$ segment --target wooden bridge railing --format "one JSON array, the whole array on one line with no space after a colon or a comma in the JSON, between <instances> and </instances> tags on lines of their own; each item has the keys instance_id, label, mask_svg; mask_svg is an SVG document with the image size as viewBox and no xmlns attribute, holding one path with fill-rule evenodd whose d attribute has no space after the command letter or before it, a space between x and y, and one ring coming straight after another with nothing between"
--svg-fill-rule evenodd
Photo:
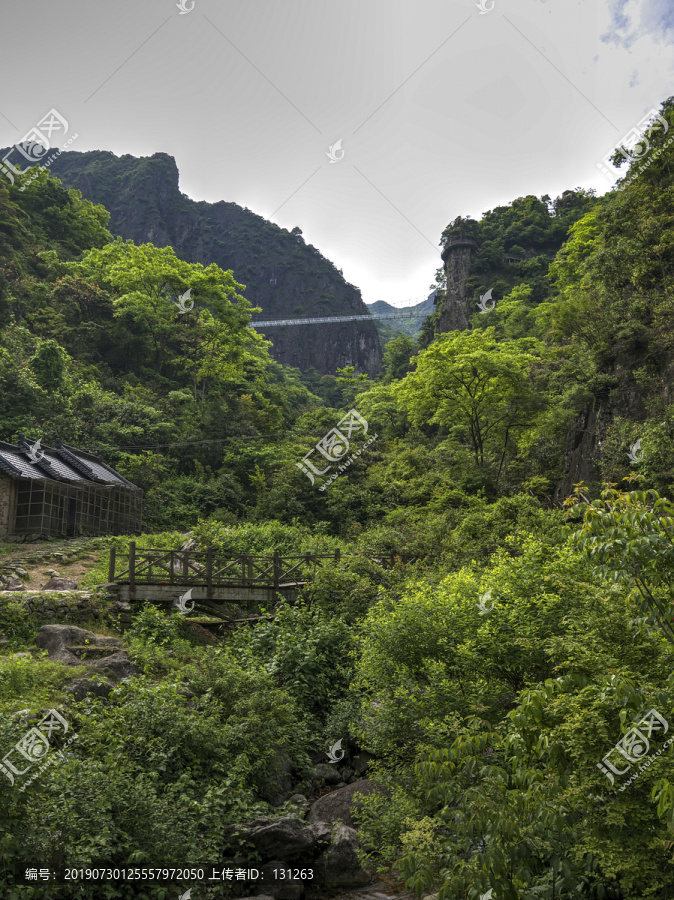
<instances>
[{"instance_id":1,"label":"wooden bridge railing","mask_svg":"<svg viewBox=\"0 0 674 900\"><path fill-rule=\"evenodd\" d=\"M248 554L234 555L220 554L216 551L137 549L134 541L129 544L128 563L122 571L117 571L117 550L113 547L110 552L108 582L128 583L133 591L137 584L170 584L206 586L210 594L213 587L228 586L292 587L314 579L317 569L339 562L341 557L339 548L330 554L307 553L289 556L275 552L271 557ZM370 553L360 554L385 567L393 567L398 559L407 562L417 561L420 557L390 551L384 554Z\"/></svg>"}]
</instances>

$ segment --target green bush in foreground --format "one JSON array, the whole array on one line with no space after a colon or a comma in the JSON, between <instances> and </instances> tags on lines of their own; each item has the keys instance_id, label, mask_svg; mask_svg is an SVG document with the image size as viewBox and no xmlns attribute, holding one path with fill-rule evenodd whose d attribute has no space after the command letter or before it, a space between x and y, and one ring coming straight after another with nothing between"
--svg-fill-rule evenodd
<instances>
[{"instance_id":1,"label":"green bush in foreground","mask_svg":"<svg viewBox=\"0 0 674 900\"><path fill-rule=\"evenodd\" d=\"M378 779L391 791L386 802L371 796L364 802L362 836L368 854L384 866L394 864L416 892L440 890L440 900L463 897L475 900L490 889L506 900L534 897L666 897L674 884L674 865L666 846L674 770L672 752L657 754L666 737L656 732L650 738L650 767L641 773L636 766L613 786L598 766L615 745L652 708L671 722L674 705L673 650L660 629L641 618L639 607L621 588L596 579L584 555L570 543L554 548L531 537L522 542L519 555L498 554L481 578L466 570L448 577L435 592L421 584L396 601L378 603L366 620L356 682L364 696L359 726L362 744L380 757ZM489 587L491 611L482 615L478 606Z\"/></svg>"},{"instance_id":2,"label":"green bush in foreground","mask_svg":"<svg viewBox=\"0 0 674 900\"><path fill-rule=\"evenodd\" d=\"M243 666L228 649L194 646L180 637L179 620L146 607L137 618L129 637L132 649L190 656L158 682L143 675L122 682L105 702L89 697L79 704L57 687L79 671L46 662L24 659L4 661L2 691L55 706L69 724L69 736L78 735L60 757L61 738L53 739L54 762L22 791L18 778L14 787L4 776L0 785L0 817L8 829L0 845L0 881L4 895L29 900L31 890L16 885L17 876L38 859L42 867L138 866L159 866L179 860L181 864L206 865L221 858L225 826L258 816L269 808L262 798L272 791L279 758L290 759L300 771L306 769L306 738L298 708L289 695L277 686L261 664L249 657ZM161 898L163 889L156 886L138 894L133 886L109 885L89 887L71 895L49 887L39 898L76 896L86 898ZM0 746L5 754L27 732L26 721L7 714L0 717Z\"/></svg>"}]
</instances>

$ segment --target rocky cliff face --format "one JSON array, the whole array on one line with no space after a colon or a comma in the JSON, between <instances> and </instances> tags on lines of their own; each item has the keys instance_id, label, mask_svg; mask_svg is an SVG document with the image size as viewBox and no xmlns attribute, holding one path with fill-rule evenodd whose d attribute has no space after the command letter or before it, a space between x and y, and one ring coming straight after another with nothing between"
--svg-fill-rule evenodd
<instances>
[{"instance_id":1,"label":"rocky cliff face","mask_svg":"<svg viewBox=\"0 0 674 900\"><path fill-rule=\"evenodd\" d=\"M612 389L595 395L571 425L567 433L564 462L565 475L555 487L555 500L562 500L572 494L574 485L582 481L596 490L605 478L602 472L603 457L602 444L615 419L620 418L633 422L644 421L648 415L647 393L635 381L634 372L638 367L640 359L624 357L616 360L609 373L614 385ZM663 399L670 403L669 391L665 388Z\"/></svg>"},{"instance_id":2,"label":"rocky cliff face","mask_svg":"<svg viewBox=\"0 0 674 900\"><path fill-rule=\"evenodd\" d=\"M442 303L438 326L440 333L455 330L465 331L470 325L470 318L476 310L471 308L467 288L467 283L470 273L472 259L477 247L477 242L467 239L457 239L448 241L443 250L442 257L445 267L447 286Z\"/></svg>"},{"instance_id":3,"label":"rocky cliff face","mask_svg":"<svg viewBox=\"0 0 674 900\"><path fill-rule=\"evenodd\" d=\"M347 283L333 264L313 247L305 244L299 229L290 232L231 202L195 202L179 191L179 172L174 158L161 152L141 159L128 155L118 157L106 151L64 152L50 167L66 186L79 189L86 198L103 205L111 212L110 231L138 243L150 242L160 247L170 245L183 260L234 270L235 279L246 286L245 295L253 305L263 308L257 318L290 318L339 315L365 315L368 311L357 288ZM272 352L277 361L305 370L312 367L322 373L333 374L337 368L352 364L358 372L376 373L381 365L382 353L375 323L358 322L327 325L272 327L265 329L265 337L273 342Z\"/></svg>"},{"instance_id":4,"label":"rocky cliff face","mask_svg":"<svg viewBox=\"0 0 674 900\"><path fill-rule=\"evenodd\" d=\"M462 331L471 328L471 321L477 312L476 297L493 289L496 302L506 296L519 284L527 283L532 308L551 296L547 268L567 238L571 225L592 208L595 201L592 195L578 191L565 193L555 201L530 197L520 198L508 207L500 207L488 213L478 222L458 217L445 230L442 256L446 279L446 289L438 292L437 332ZM605 390L599 387L591 402L580 412L568 431L564 451L564 476L556 486L555 497L558 501L571 494L575 482L596 483L602 479L602 441L614 419L623 416L638 420L646 414L636 399L640 395L631 374L641 363L629 364L624 361L615 363L608 375L613 388Z\"/></svg>"},{"instance_id":5,"label":"rocky cliff face","mask_svg":"<svg viewBox=\"0 0 674 900\"><path fill-rule=\"evenodd\" d=\"M560 502L572 494L574 484L580 483L591 484L601 480L598 462L601 441L600 437L605 432L608 421L611 417L606 399L595 398L582 412L572 425L567 433L564 463L565 474L555 487L555 499Z\"/></svg>"}]
</instances>

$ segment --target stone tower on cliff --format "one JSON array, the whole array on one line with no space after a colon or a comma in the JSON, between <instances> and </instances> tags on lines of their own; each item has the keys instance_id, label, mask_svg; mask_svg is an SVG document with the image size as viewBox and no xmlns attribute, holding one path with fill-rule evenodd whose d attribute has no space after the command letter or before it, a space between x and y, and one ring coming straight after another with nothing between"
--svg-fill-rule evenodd
<instances>
[{"instance_id":1,"label":"stone tower on cliff","mask_svg":"<svg viewBox=\"0 0 674 900\"><path fill-rule=\"evenodd\" d=\"M441 255L444 264L447 286L442 302L438 330L444 332L455 330L463 331L470 327L470 319L475 309L471 307L470 299L467 294L466 283L469 275L472 258L478 248L477 243L471 236L463 220L456 220L456 225L451 227Z\"/></svg>"}]
</instances>

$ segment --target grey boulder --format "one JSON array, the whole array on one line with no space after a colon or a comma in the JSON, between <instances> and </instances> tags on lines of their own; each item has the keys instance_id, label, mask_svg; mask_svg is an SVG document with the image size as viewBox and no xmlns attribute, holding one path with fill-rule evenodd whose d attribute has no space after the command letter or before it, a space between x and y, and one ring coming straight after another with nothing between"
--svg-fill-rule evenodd
<instances>
[{"instance_id":1,"label":"grey boulder","mask_svg":"<svg viewBox=\"0 0 674 900\"><path fill-rule=\"evenodd\" d=\"M287 803L293 806L295 810L295 817L300 818L304 818L310 807L311 803L303 794L297 794L290 797Z\"/></svg>"},{"instance_id":2,"label":"grey boulder","mask_svg":"<svg viewBox=\"0 0 674 900\"><path fill-rule=\"evenodd\" d=\"M69 645L84 645L87 641L92 643L96 640L96 636L93 632L71 625L55 624L41 626L36 642L39 649L47 650L50 655L54 651L62 649Z\"/></svg>"},{"instance_id":3,"label":"grey boulder","mask_svg":"<svg viewBox=\"0 0 674 900\"><path fill-rule=\"evenodd\" d=\"M353 767L355 772L358 776L362 776L365 772L370 762L375 757L366 751L362 751L353 758Z\"/></svg>"},{"instance_id":4,"label":"grey boulder","mask_svg":"<svg viewBox=\"0 0 674 900\"><path fill-rule=\"evenodd\" d=\"M22 582L17 578L13 576L9 576L4 585L2 585L2 589L8 591L22 591L26 590L26 589Z\"/></svg>"},{"instance_id":5,"label":"grey boulder","mask_svg":"<svg viewBox=\"0 0 674 900\"><path fill-rule=\"evenodd\" d=\"M60 591L69 590L76 590L78 586L76 582L69 579L57 576L52 576L48 582L44 585L43 590L56 590Z\"/></svg>"},{"instance_id":6,"label":"grey boulder","mask_svg":"<svg viewBox=\"0 0 674 900\"><path fill-rule=\"evenodd\" d=\"M125 651L121 651L97 660L90 663L91 667L99 670L119 680L128 677L138 675L138 669L131 661Z\"/></svg>"},{"instance_id":7,"label":"grey boulder","mask_svg":"<svg viewBox=\"0 0 674 900\"><path fill-rule=\"evenodd\" d=\"M380 789L367 779L361 779L325 795L314 802L309 811L307 819L310 823L324 822L329 823L341 822L352 828L356 827L352 814L359 808L360 804L354 797L356 793L364 795L368 795Z\"/></svg>"},{"instance_id":8,"label":"grey boulder","mask_svg":"<svg viewBox=\"0 0 674 900\"><path fill-rule=\"evenodd\" d=\"M108 648L118 650L123 647L123 643L120 639L104 636L95 635L96 648Z\"/></svg>"},{"instance_id":9,"label":"grey boulder","mask_svg":"<svg viewBox=\"0 0 674 900\"><path fill-rule=\"evenodd\" d=\"M372 879L372 873L362 867L358 859L358 835L354 829L347 826L337 824L332 831L332 842L314 864L316 884L332 888L342 888L361 887L369 884Z\"/></svg>"},{"instance_id":10,"label":"grey boulder","mask_svg":"<svg viewBox=\"0 0 674 900\"><path fill-rule=\"evenodd\" d=\"M335 766L327 763L321 763L313 767L313 773L315 777L322 780L327 784L336 784L342 781L342 776Z\"/></svg>"},{"instance_id":11,"label":"grey boulder","mask_svg":"<svg viewBox=\"0 0 674 900\"><path fill-rule=\"evenodd\" d=\"M82 664L81 660L67 648L70 646L93 643L97 636L92 632L72 625L53 624L41 626L36 642L39 649L47 650L50 661L60 662L66 665L78 666Z\"/></svg>"},{"instance_id":12,"label":"grey boulder","mask_svg":"<svg viewBox=\"0 0 674 900\"><path fill-rule=\"evenodd\" d=\"M299 900L304 896L305 886L315 885L315 881L303 880L291 878L280 878L279 874L281 870L287 873L289 869L296 869L298 866L290 866L287 861L273 860L257 867L260 873L262 883L266 892L275 900ZM291 875L295 874L291 871Z\"/></svg>"},{"instance_id":13,"label":"grey boulder","mask_svg":"<svg viewBox=\"0 0 674 900\"><path fill-rule=\"evenodd\" d=\"M329 844L331 832L324 826L308 825L296 818L285 816L274 818L263 816L251 822L231 827L228 831L228 837L244 842L245 846L251 847L265 860L283 858L287 863L302 862L314 857L320 846Z\"/></svg>"},{"instance_id":14,"label":"grey boulder","mask_svg":"<svg viewBox=\"0 0 674 900\"><path fill-rule=\"evenodd\" d=\"M113 685L106 681L100 681L96 679L82 678L72 680L67 686L66 690L73 695L74 699L79 701L83 700L86 696L92 695L103 699L107 699L113 689Z\"/></svg>"},{"instance_id":15,"label":"grey boulder","mask_svg":"<svg viewBox=\"0 0 674 900\"><path fill-rule=\"evenodd\" d=\"M110 649L110 654L94 661L86 661L88 665L118 679L138 674L138 670L129 659L127 653L121 649L124 645L119 639L99 636L88 630L71 625L57 624L41 626L36 641L38 648L47 650L50 661L60 662L66 665L79 666L84 663L71 649L88 645L93 649Z\"/></svg>"}]
</instances>

